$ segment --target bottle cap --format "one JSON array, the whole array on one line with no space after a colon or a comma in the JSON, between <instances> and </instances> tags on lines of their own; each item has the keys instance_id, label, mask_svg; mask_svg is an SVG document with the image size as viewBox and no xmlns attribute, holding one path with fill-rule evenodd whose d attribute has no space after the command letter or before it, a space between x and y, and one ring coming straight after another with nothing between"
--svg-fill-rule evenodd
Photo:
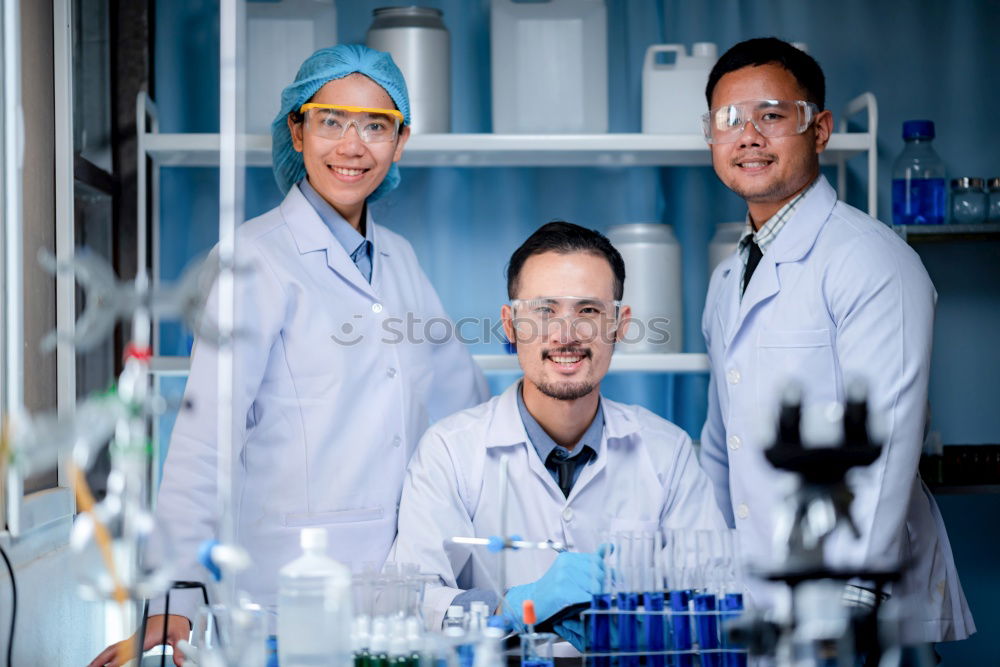
<instances>
[{"instance_id":1,"label":"bottle cap","mask_svg":"<svg viewBox=\"0 0 1000 667\"><path fill-rule=\"evenodd\" d=\"M325 550L327 545L327 535L326 530L322 528L311 527L309 528L303 528L300 533L300 545L303 550Z\"/></svg>"},{"instance_id":2,"label":"bottle cap","mask_svg":"<svg viewBox=\"0 0 1000 667\"><path fill-rule=\"evenodd\" d=\"M537 621L535 609L533 601L529 599L522 602L523 620L526 625L534 625Z\"/></svg>"},{"instance_id":3,"label":"bottle cap","mask_svg":"<svg viewBox=\"0 0 1000 667\"><path fill-rule=\"evenodd\" d=\"M446 618L460 618L464 617L464 608L460 605L452 605L448 607L446 614Z\"/></svg>"},{"instance_id":4,"label":"bottle cap","mask_svg":"<svg viewBox=\"0 0 1000 667\"><path fill-rule=\"evenodd\" d=\"M965 189L982 190L984 187L984 179L976 177L961 177L950 180L952 189Z\"/></svg>"},{"instance_id":5,"label":"bottle cap","mask_svg":"<svg viewBox=\"0 0 1000 667\"><path fill-rule=\"evenodd\" d=\"M692 53L693 57L699 57L716 59L718 56L717 47L714 42L695 42L692 46Z\"/></svg>"},{"instance_id":6,"label":"bottle cap","mask_svg":"<svg viewBox=\"0 0 1000 667\"><path fill-rule=\"evenodd\" d=\"M379 653L388 651L388 630L386 620L379 618L374 620L372 633L370 636L370 648L372 653Z\"/></svg>"},{"instance_id":7,"label":"bottle cap","mask_svg":"<svg viewBox=\"0 0 1000 667\"><path fill-rule=\"evenodd\" d=\"M933 139L935 136L935 129L934 122L929 120L908 120L903 123L903 136L904 140L914 139L918 138L923 139Z\"/></svg>"}]
</instances>

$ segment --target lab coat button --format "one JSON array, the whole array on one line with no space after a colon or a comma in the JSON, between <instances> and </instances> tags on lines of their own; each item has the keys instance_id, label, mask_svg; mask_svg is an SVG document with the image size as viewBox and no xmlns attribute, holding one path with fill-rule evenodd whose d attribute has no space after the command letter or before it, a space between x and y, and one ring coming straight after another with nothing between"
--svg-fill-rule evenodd
<instances>
[{"instance_id":1,"label":"lab coat button","mask_svg":"<svg viewBox=\"0 0 1000 667\"><path fill-rule=\"evenodd\" d=\"M401 443L401 437L397 435L393 438L392 443L393 447L399 447Z\"/></svg>"},{"instance_id":2,"label":"lab coat button","mask_svg":"<svg viewBox=\"0 0 1000 667\"><path fill-rule=\"evenodd\" d=\"M729 449L734 451L737 450L741 447L742 442L741 438L737 435L732 435L728 437L728 441Z\"/></svg>"},{"instance_id":3,"label":"lab coat button","mask_svg":"<svg viewBox=\"0 0 1000 667\"><path fill-rule=\"evenodd\" d=\"M745 504L740 504L737 508L736 514L738 518L742 519L746 519L749 515L749 507Z\"/></svg>"},{"instance_id":4,"label":"lab coat button","mask_svg":"<svg viewBox=\"0 0 1000 667\"><path fill-rule=\"evenodd\" d=\"M738 384L741 380L741 373L736 369L730 369L727 374L728 382L731 384Z\"/></svg>"},{"instance_id":5,"label":"lab coat button","mask_svg":"<svg viewBox=\"0 0 1000 667\"><path fill-rule=\"evenodd\" d=\"M382 312L383 308L382 304L378 303L374 303L371 308L374 313L378 313Z\"/></svg>"},{"instance_id":6,"label":"lab coat button","mask_svg":"<svg viewBox=\"0 0 1000 667\"><path fill-rule=\"evenodd\" d=\"M394 367L389 367L387 370L387 375L390 379L391 378L395 377L397 371Z\"/></svg>"},{"instance_id":7,"label":"lab coat button","mask_svg":"<svg viewBox=\"0 0 1000 667\"><path fill-rule=\"evenodd\" d=\"M564 521L568 522L572 521L573 515L573 510L570 508L565 508L562 513L562 517Z\"/></svg>"}]
</instances>

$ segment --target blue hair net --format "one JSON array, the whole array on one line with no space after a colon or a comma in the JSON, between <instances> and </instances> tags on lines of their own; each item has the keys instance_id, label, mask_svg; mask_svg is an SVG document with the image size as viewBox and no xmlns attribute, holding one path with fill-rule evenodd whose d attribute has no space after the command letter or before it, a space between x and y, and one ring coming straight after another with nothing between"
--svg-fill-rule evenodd
<instances>
[{"instance_id":1,"label":"blue hair net","mask_svg":"<svg viewBox=\"0 0 1000 667\"><path fill-rule=\"evenodd\" d=\"M281 109L272 124L272 161L275 178L283 195L306 174L302 154L294 149L287 119L289 113L297 110L304 104L324 85L331 80L341 78L356 72L363 74L385 89L403 116L405 125L410 123L410 107L404 77L388 53L378 51L362 45L340 45L318 50L302 63L293 83L283 90L281 98ZM398 165L393 162L382 183L368 198L374 201L398 186L400 179Z\"/></svg>"}]
</instances>

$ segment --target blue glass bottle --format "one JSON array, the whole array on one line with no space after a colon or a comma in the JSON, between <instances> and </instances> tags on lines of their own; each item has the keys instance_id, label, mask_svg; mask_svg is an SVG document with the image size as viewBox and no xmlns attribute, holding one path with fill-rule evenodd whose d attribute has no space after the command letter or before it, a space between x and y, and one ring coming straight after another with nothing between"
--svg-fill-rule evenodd
<instances>
[{"instance_id":1,"label":"blue glass bottle","mask_svg":"<svg viewBox=\"0 0 1000 667\"><path fill-rule=\"evenodd\" d=\"M945 220L947 188L944 163L931 146L935 133L934 122L927 120L910 120L903 123L904 149L893 165L892 200L893 223L898 225L919 224L943 224Z\"/></svg>"}]
</instances>

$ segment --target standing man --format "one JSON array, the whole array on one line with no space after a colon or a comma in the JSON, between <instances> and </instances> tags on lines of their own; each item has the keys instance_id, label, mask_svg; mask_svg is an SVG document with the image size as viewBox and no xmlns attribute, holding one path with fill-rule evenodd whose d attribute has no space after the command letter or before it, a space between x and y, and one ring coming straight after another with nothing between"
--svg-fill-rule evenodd
<instances>
[{"instance_id":1,"label":"standing man","mask_svg":"<svg viewBox=\"0 0 1000 667\"><path fill-rule=\"evenodd\" d=\"M840 201L819 170L819 158L832 134L832 114L824 108L825 80L817 61L778 38L762 38L738 43L722 56L709 75L706 92L709 108L703 123L715 170L722 182L748 203L747 224L736 253L718 266L711 279L702 323L711 365L708 416L702 435L702 464L713 481L721 510L740 535L745 555L753 562L768 563L778 508L787 492L790 475L772 468L762 453L769 444L760 434L773 420L783 387L791 381L802 385L806 402L843 401L845 382L858 376L867 382L875 413L884 418L886 435L880 459L851 478L855 500L851 510L862 537L837 534L828 546L827 559L832 565L909 565L903 577L890 591L910 616L902 640L907 643L961 640L976 631L954 565L945 526L934 500L917 473L925 423L935 290L916 253L885 225ZM750 589L757 606L773 606L775 589L758 581ZM847 601L873 602L874 592L852 584L844 594Z\"/></svg>"},{"instance_id":2,"label":"standing man","mask_svg":"<svg viewBox=\"0 0 1000 667\"><path fill-rule=\"evenodd\" d=\"M490 537L503 534L498 473L502 457L507 457L509 467L507 528L532 542L551 539L571 546L571 553L531 550L512 552L506 559L506 619L521 628L521 600L534 599L539 624L573 604L586 603L601 590L603 566L598 548L602 532L726 528L685 431L641 407L617 403L600 395L600 383L608 371L615 344L627 330L631 309L621 303L626 269L619 253L602 234L562 221L543 225L514 252L508 267L507 283L510 302L500 309L506 336L515 344L524 377L499 396L433 424L421 439L404 482L394 554L398 561L419 563L422 572L437 574L441 582L426 589L423 610L430 626L439 628L449 606L483 600L494 610L501 601L495 591L498 555L449 543L452 536ZM580 648L580 622L566 621L555 624L556 631Z\"/></svg>"}]
</instances>

